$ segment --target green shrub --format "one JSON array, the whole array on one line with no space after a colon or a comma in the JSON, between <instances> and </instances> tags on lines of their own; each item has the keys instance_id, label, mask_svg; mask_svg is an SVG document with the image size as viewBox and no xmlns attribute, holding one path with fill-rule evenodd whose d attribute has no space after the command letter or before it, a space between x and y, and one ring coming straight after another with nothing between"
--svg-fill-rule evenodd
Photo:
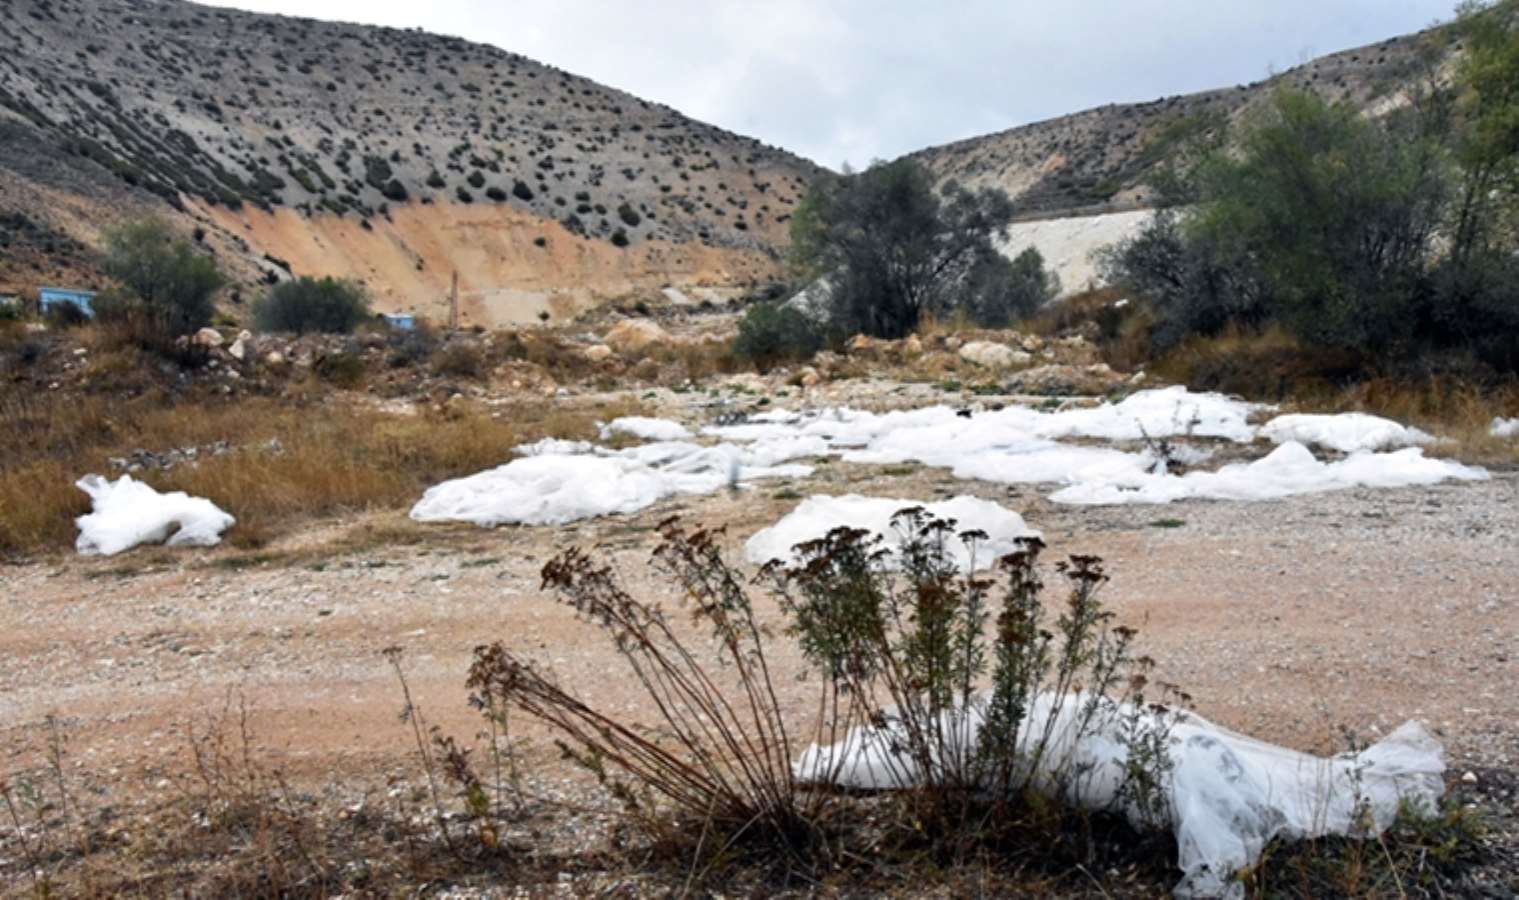
<instances>
[{"instance_id":1,"label":"green shrub","mask_svg":"<svg viewBox=\"0 0 1519 900\"><path fill-rule=\"evenodd\" d=\"M255 323L260 330L268 332L315 333L350 333L361 323L371 316L367 291L361 283L325 277L320 279L304 276L277 285L253 306Z\"/></svg>"},{"instance_id":2,"label":"green shrub","mask_svg":"<svg viewBox=\"0 0 1519 900\"><path fill-rule=\"evenodd\" d=\"M534 197L534 193L525 182L519 180L515 180L512 189L513 196L523 201L531 201Z\"/></svg>"},{"instance_id":3,"label":"green shrub","mask_svg":"<svg viewBox=\"0 0 1519 900\"><path fill-rule=\"evenodd\" d=\"M478 376L485 366L485 358L479 347L471 343L455 342L449 344L433 356L433 369L439 375L466 378Z\"/></svg>"},{"instance_id":4,"label":"green shrub","mask_svg":"<svg viewBox=\"0 0 1519 900\"><path fill-rule=\"evenodd\" d=\"M629 203L625 202L618 207L617 213L619 217L624 224L629 227L635 227L639 225L641 221L641 216Z\"/></svg>"},{"instance_id":5,"label":"green shrub","mask_svg":"<svg viewBox=\"0 0 1519 900\"><path fill-rule=\"evenodd\" d=\"M826 344L824 332L807 314L781 303L759 303L750 307L741 321L733 345L733 351L736 355L753 361L758 368L766 369L783 360L809 359Z\"/></svg>"},{"instance_id":6,"label":"green shrub","mask_svg":"<svg viewBox=\"0 0 1519 900\"><path fill-rule=\"evenodd\" d=\"M630 240L626 232L623 228L619 227L612 234L610 240L613 245L620 248L625 248L630 245Z\"/></svg>"}]
</instances>

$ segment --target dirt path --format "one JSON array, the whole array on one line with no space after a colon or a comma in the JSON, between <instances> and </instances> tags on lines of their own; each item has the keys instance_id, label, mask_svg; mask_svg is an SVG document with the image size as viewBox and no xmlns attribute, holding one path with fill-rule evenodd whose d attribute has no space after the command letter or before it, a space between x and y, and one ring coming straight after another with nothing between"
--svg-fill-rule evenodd
<instances>
[{"instance_id":1,"label":"dirt path","mask_svg":"<svg viewBox=\"0 0 1519 900\"><path fill-rule=\"evenodd\" d=\"M64 559L0 569L5 628L0 630L0 771L37 765L49 713L60 717L76 764L108 775L167 765L185 749L175 729L223 707L231 694L245 697L257 736L294 770L362 777L402 761L411 750L396 680L380 651L401 645L414 694L429 719L463 739L479 729L462 684L474 646L497 638L549 661L568 684L636 717L641 703L605 642L538 591L537 570L556 551L572 544L604 546L633 589L674 599L647 563L655 523L675 512L694 524L728 526L735 559L743 539L789 510L799 494L856 492L922 499L971 492L1015 507L1045 533L1053 554L1100 553L1114 576L1106 598L1122 620L1140 628L1142 649L1160 661L1160 676L1187 688L1203 716L1252 735L1318 752L1342 748L1341 725L1370 740L1408 718L1422 718L1440 730L1458 767L1513 768L1519 750L1519 591L1513 572L1519 540L1519 473L1500 473L1490 482L1387 491L1352 491L1259 504L1188 502L1170 506L1099 509L1054 506L1035 490L962 482L936 470L869 467L829 462L804 482L664 503L639 515L558 528L404 527L399 513L328 525L269 551L264 562L233 551L143 551L109 560ZM811 686L783 677L787 702L804 719ZM779 668L796 671L796 655L780 651ZM538 739L532 754L549 760L553 749Z\"/></svg>"}]
</instances>

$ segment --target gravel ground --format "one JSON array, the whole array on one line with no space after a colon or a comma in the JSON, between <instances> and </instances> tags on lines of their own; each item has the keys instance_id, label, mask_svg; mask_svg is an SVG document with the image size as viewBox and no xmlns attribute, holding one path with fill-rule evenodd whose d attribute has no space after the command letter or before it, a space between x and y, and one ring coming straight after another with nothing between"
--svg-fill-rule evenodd
<instances>
[{"instance_id":1,"label":"gravel ground","mask_svg":"<svg viewBox=\"0 0 1519 900\"><path fill-rule=\"evenodd\" d=\"M295 773L361 779L404 763L412 750L397 683L380 651L401 645L413 693L429 721L465 739L480 728L462 685L473 647L496 638L537 654L580 691L635 717L647 711L604 641L538 590L537 570L556 552L573 544L602 547L637 594L678 600L647 565L656 523L677 512L690 524L727 526L735 560L743 540L812 493L857 492L924 500L967 492L1006 503L1046 533L1051 561L1070 552L1102 555L1113 578L1105 596L1119 619L1140 629L1140 648L1159 661L1159 675L1192 693L1199 713L1229 728L1308 751L1342 750L1345 728L1367 741L1412 717L1428 721L1446 742L1456 779L1470 772L1500 808L1514 808L1512 773L1519 750L1519 597L1512 570L1519 559L1519 472L1495 472L1492 481L1384 491L1356 490L1256 504L1191 501L1163 507L1086 508L1051 505L1037 489L958 481L945 472L915 467L858 466L829 461L806 481L665 502L641 514L557 528L416 527L395 512L324 523L261 552L146 550L106 560L63 558L0 568L0 596L10 628L0 629L0 772L38 765L50 714L63 723L73 764L105 777L168 767L185 749L178 730L241 696L258 737ZM782 677L784 701L801 719L809 710L810 685ZM558 755L529 727L527 757L554 773ZM799 670L797 655L780 648L773 663L785 673Z\"/></svg>"}]
</instances>

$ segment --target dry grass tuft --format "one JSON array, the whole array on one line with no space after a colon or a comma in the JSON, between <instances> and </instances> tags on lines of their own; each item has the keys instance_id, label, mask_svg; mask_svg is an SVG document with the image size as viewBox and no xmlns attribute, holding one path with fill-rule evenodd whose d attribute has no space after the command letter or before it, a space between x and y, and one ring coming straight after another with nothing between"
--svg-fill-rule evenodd
<instances>
[{"instance_id":1,"label":"dry grass tuft","mask_svg":"<svg viewBox=\"0 0 1519 900\"><path fill-rule=\"evenodd\" d=\"M208 498L239 519L226 538L234 546L248 550L263 547L300 519L407 506L433 483L501 464L510 458L513 446L547 437L586 439L596 436L595 421L643 411L635 402L569 408L546 401L523 402L491 412L476 409L398 416L336 402L296 405L264 398L177 405L159 398L114 403L97 396L63 398L45 395L0 399L0 553L17 554L59 549L72 545L75 533L73 518L88 511L88 500L72 483L88 471L115 474L109 461L138 448L154 451L225 444L230 450L163 471L144 471L135 475L160 490L180 490Z\"/></svg>"}]
</instances>

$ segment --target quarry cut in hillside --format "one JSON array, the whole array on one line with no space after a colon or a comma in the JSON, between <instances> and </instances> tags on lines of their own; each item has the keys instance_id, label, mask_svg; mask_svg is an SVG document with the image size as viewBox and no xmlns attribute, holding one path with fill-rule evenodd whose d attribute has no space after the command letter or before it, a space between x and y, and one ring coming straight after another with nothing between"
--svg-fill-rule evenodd
<instances>
[{"instance_id":1,"label":"quarry cut in hillside","mask_svg":"<svg viewBox=\"0 0 1519 900\"><path fill-rule=\"evenodd\" d=\"M418 32L252 14L185 3L132 0L0 0L0 280L0 285L25 289L53 279L93 280L92 253L104 225L150 213L166 214L209 246L244 287L294 274L348 275L369 280L383 309L430 303L454 270L480 299L481 315L496 315L502 291L540 292L548 283L580 302L636 284L739 283L776 272L792 207L819 168L788 153L686 118L673 110L495 48Z\"/></svg>"}]
</instances>

